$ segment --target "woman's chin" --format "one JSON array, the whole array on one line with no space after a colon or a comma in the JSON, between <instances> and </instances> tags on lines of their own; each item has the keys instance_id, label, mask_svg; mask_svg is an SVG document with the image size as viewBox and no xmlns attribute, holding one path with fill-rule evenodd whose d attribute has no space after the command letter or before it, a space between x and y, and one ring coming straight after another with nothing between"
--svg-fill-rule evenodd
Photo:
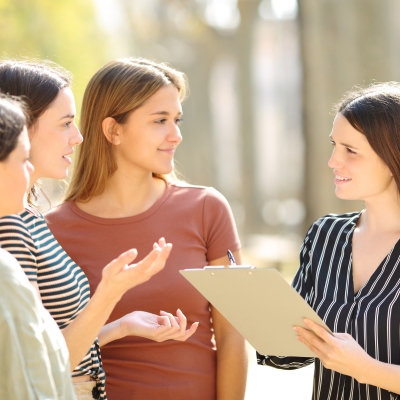
<instances>
[{"instance_id":1,"label":"woman's chin","mask_svg":"<svg viewBox=\"0 0 400 400\"><path fill-rule=\"evenodd\" d=\"M352 195L351 194L347 192L347 193L340 189L336 188L335 193L336 197L342 200L347 200L351 201L358 200L360 199L356 196Z\"/></svg>"},{"instance_id":2,"label":"woman's chin","mask_svg":"<svg viewBox=\"0 0 400 400\"><path fill-rule=\"evenodd\" d=\"M0 210L0 217L15 214L17 214L25 210L27 204L23 203L10 205L10 207L5 207L4 209Z\"/></svg>"},{"instance_id":3,"label":"woman's chin","mask_svg":"<svg viewBox=\"0 0 400 400\"><path fill-rule=\"evenodd\" d=\"M51 173L49 172L45 178L48 178L60 180L66 179L68 176L68 169L64 170L56 171L54 171Z\"/></svg>"},{"instance_id":4,"label":"woman's chin","mask_svg":"<svg viewBox=\"0 0 400 400\"><path fill-rule=\"evenodd\" d=\"M155 171L153 171L153 174L161 175L165 175L170 174L174 169L174 165L162 168L159 168Z\"/></svg>"}]
</instances>

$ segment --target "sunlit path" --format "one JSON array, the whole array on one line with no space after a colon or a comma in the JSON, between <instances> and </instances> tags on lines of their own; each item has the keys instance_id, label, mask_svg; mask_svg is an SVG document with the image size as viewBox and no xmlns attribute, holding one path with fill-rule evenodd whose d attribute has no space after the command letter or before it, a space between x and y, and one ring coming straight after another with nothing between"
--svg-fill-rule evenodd
<instances>
[{"instance_id":1,"label":"sunlit path","mask_svg":"<svg viewBox=\"0 0 400 400\"><path fill-rule=\"evenodd\" d=\"M255 354L254 350L249 345L249 370L247 388L245 400L311 400L312 388L312 382L314 367L313 365L298 370L290 371L277 370L273 368L257 366Z\"/></svg>"}]
</instances>

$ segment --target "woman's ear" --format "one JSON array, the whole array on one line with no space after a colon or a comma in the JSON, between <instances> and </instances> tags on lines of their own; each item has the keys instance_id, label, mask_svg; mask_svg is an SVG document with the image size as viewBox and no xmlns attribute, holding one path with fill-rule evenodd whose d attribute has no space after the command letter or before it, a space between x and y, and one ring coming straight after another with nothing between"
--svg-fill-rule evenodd
<instances>
[{"instance_id":1,"label":"woman's ear","mask_svg":"<svg viewBox=\"0 0 400 400\"><path fill-rule=\"evenodd\" d=\"M111 117L106 117L102 122L102 127L103 133L108 141L112 144L115 145L119 145L121 141L119 130L119 125L115 120L115 119Z\"/></svg>"}]
</instances>

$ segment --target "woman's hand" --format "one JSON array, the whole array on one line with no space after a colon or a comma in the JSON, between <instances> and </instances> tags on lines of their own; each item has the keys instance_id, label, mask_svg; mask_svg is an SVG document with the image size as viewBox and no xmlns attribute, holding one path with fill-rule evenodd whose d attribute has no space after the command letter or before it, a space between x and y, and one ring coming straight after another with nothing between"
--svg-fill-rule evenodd
<instances>
[{"instance_id":1,"label":"woman's hand","mask_svg":"<svg viewBox=\"0 0 400 400\"><path fill-rule=\"evenodd\" d=\"M298 334L297 339L308 347L320 360L324 367L352 377L361 382L363 381L363 375L365 366L373 360L358 343L354 339L351 335L344 333L336 333L332 334L319 325L305 318L304 322L308 329L297 327L293 328Z\"/></svg>"},{"instance_id":2,"label":"woman's hand","mask_svg":"<svg viewBox=\"0 0 400 400\"><path fill-rule=\"evenodd\" d=\"M113 301L118 301L126 291L148 280L154 275L163 269L172 248L172 244L166 243L164 238L161 238L158 243L154 243L153 249L143 260L136 264L131 264L138 254L136 248L123 253L117 258L110 262L102 271L102 279L97 289L104 293Z\"/></svg>"},{"instance_id":3,"label":"woman's hand","mask_svg":"<svg viewBox=\"0 0 400 400\"><path fill-rule=\"evenodd\" d=\"M123 336L137 336L147 338L159 342L170 340L184 341L194 334L199 324L198 322L193 323L189 329L186 329L187 323L185 315L178 308L176 317L171 314L163 311L160 312L161 315L157 315L141 311L135 311L122 317L119 321L120 328Z\"/></svg>"}]
</instances>

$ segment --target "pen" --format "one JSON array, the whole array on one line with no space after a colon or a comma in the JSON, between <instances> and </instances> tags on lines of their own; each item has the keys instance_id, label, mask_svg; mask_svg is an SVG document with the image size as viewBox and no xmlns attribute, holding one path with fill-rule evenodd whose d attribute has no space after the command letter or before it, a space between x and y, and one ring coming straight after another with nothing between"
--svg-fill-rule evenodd
<instances>
[{"instance_id":1,"label":"pen","mask_svg":"<svg viewBox=\"0 0 400 400\"><path fill-rule=\"evenodd\" d=\"M231 251L229 250L227 250L227 255L231 265L236 265L236 263L233 255Z\"/></svg>"}]
</instances>

